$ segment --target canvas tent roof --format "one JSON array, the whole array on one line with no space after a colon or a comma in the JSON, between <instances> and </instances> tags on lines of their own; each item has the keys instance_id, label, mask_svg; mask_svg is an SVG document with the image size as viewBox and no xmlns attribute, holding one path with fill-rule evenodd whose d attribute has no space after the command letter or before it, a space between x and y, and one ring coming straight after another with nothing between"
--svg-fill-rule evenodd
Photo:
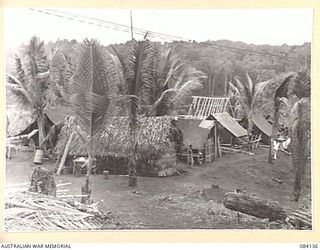
<instances>
[{"instance_id":1,"label":"canvas tent roof","mask_svg":"<svg viewBox=\"0 0 320 250\"><path fill-rule=\"evenodd\" d=\"M270 137L272 134L272 125L261 115L263 114L257 113L259 114L254 114L252 118L252 122L266 135Z\"/></svg>"},{"instance_id":2,"label":"canvas tent roof","mask_svg":"<svg viewBox=\"0 0 320 250\"><path fill-rule=\"evenodd\" d=\"M36 117L29 111L25 111L21 110L16 106L12 105L8 105L6 110L7 118L9 122L7 129L7 136L15 136L20 134L31 126L36 121ZM52 123L56 125L64 121L64 120L67 116L72 115L71 109L62 107L58 107L56 108L49 108L44 110L45 114L49 119Z\"/></svg>"},{"instance_id":3,"label":"canvas tent roof","mask_svg":"<svg viewBox=\"0 0 320 250\"><path fill-rule=\"evenodd\" d=\"M214 118L216 120L233 135L238 138L247 135L247 131L238 123L231 117L229 113L219 113L215 114L211 114Z\"/></svg>"},{"instance_id":4,"label":"canvas tent roof","mask_svg":"<svg viewBox=\"0 0 320 250\"><path fill-rule=\"evenodd\" d=\"M45 109L45 113L50 120L56 125L59 124L64 121L64 120L67 116L71 116L72 114L72 110L66 107L54 107L56 108L51 108Z\"/></svg>"},{"instance_id":5,"label":"canvas tent roof","mask_svg":"<svg viewBox=\"0 0 320 250\"><path fill-rule=\"evenodd\" d=\"M201 120L189 118L180 118L180 116L177 122L177 126L180 130L182 133L183 140L183 144L188 145L192 145L193 148L202 148L210 132L210 128L204 128L200 125L203 121Z\"/></svg>"}]
</instances>

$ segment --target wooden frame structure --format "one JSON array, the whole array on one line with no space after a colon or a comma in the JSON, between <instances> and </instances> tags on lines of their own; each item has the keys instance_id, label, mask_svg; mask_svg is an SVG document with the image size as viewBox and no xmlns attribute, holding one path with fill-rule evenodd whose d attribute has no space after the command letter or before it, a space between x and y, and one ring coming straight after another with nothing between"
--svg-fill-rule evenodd
<instances>
[{"instance_id":1,"label":"wooden frame structure","mask_svg":"<svg viewBox=\"0 0 320 250\"><path fill-rule=\"evenodd\" d=\"M208 97L196 96L192 96L193 100L191 105L189 109L188 116L190 116L194 118L195 119L206 119L210 114L219 113L225 113L227 109L229 101L229 98L225 97Z\"/></svg>"}]
</instances>

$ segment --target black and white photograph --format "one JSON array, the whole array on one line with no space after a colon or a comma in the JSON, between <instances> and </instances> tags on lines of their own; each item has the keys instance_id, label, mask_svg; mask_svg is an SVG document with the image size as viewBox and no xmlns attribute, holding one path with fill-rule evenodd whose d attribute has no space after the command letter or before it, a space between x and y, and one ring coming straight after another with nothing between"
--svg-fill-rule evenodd
<instances>
[{"instance_id":1,"label":"black and white photograph","mask_svg":"<svg viewBox=\"0 0 320 250\"><path fill-rule=\"evenodd\" d=\"M156 230L303 230L310 231L314 230L311 113L311 68L313 29L313 8L237 9L167 9L47 8L4 8L5 83L6 123L4 206L4 228L6 232L24 232Z\"/></svg>"}]
</instances>

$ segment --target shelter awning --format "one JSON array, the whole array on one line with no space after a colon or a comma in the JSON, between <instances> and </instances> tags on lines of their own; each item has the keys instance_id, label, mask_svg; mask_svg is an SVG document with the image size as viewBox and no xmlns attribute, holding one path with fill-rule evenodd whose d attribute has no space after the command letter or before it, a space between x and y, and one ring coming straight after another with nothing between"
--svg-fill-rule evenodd
<instances>
[{"instance_id":1,"label":"shelter awning","mask_svg":"<svg viewBox=\"0 0 320 250\"><path fill-rule=\"evenodd\" d=\"M254 114L252 118L252 122L266 135L270 137L272 134L272 126L259 112L258 114Z\"/></svg>"},{"instance_id":2,"label":"shelter awning","mask_svg":"<svg viewBox=\"0 0 320 250\"><path fill-rule=\"evenodd\" d=\"M210 120L203 120L199 125L200 128L208 129L212 129L214 126L214 121Z\"/></svg>"},{"instance_id":3,"label":"shelter awning","mask_svg":"<svg viewBox=\"0 0 320 250\"><path fill-rule=\"evenodd\" d=\"M56 108L51 108L45 109L45 113L52 122L56 125L62 122L67 116L71 116L72 114L72 112L70 108L64 107L54 107Z\"/></svg>"},{"instance_id":4,"label":"shelter awning","mask_svg":"<svg viewBox=\"0 0 320 250\"><path fill-rule=\"evenodd\" d=\"M226 129L237 138L248 135L247 134L247 131L238 123L231 117L229 113L219 113L215 114L211 114L214 118L216 120Z\"/></svg>"}]
</instances>

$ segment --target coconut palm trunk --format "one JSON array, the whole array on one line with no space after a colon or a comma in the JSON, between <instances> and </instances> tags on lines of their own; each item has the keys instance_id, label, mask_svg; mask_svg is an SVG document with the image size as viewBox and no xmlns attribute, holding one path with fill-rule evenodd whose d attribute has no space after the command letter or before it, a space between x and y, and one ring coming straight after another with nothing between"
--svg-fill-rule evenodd
<instances>
[{"instance_id":1,"label":"coconut palm trunk","mask_svg":"<svg viewBox=\"0 0 320 250\"><path fill-rule=\"evenodd\" d=\"M132 151L132 155L131 155L128 169L129 179L129 186L133 187L137 186L137 172L136 168L137 164L136 157L136 137L135 132L134 130L132 137L132 146L131 144Z\"/></svg>"},{"instance_id":2,"label":"coconut palm trunk","mask_svg":"<svg viewBox=\"0 0 320 250\"><path fill-rule=\"evenodd\" d=\"M43 141L45 137L45 121L43 111L40 111L37 118L37 122L39 133L38 131L39 135L39 148L43 150L45 149L45 146Z\"/></svg>"},{"instance_id":3,"label":"coconut palm trunk","mask_svg":"<svg viewBox=\"0 0 320 250\"><path fill-rule=\"evenodd\" d=\"M270 138L270 142L269 155L268 161L269 163L273 163L273 158L275 151L274 153L273 147L274 139L277 134L279 130L280 124L279 119L280 121L280 108L283 101L282 100L280 97L276 97L274 101L274 121L272 129L272 134Z\"/></svg>"},{"instance_id":4,"label":"coconut palm trunk","mask_svg":"<svg viewBox=\"0 0 320 250\"><path fill-rule=\"evenodd\" d=\"M292 133L292 161L294 169L295 175L293 195L294 197L294 201L298 202L301 194L301 184L306 167L308 162L309 148L308 127L308 123L305 119L304 110L305 112L306 107L300 100L297 104L298 118L297 125L293 126Z\"/></svg>"},{"instance_id":5,"label":"coconut palm trunk","mask_svg":"<svg viewBox=\"0 0 320 250\"><path fill-rule=\"evenodd\" d=\"M279 130L280 124L280 113L282 105L287 106L288 91L288 87L291 82L292 78L293 80L294 74L290 73L286 75L281 79L279 87L277 88L276 89L274 97L274 121L272 129L272 134L270 140L270 147L269 151L268 162L272 164L273 162L273 158L274 154L273 145L275 138Z\"/></svg>"},{"instance_id":6,"label":"coconut palm trunk","mask_svg":"<svg viewBox=\"0 0 320 250\"><path fill-rule=\"evenodd\" d=\"M137 99L134 99L130 100L130 107L131 112L130 113L131 119L130 123L131 137L131 155L128 168L129 180L129 186L133 187L138 185L137 184L137 173L136 168L137 164L136 157L136 139L137 119ZM138 89L134 90L137 91L137 90Z\"/></svg>"}]
</instances>

